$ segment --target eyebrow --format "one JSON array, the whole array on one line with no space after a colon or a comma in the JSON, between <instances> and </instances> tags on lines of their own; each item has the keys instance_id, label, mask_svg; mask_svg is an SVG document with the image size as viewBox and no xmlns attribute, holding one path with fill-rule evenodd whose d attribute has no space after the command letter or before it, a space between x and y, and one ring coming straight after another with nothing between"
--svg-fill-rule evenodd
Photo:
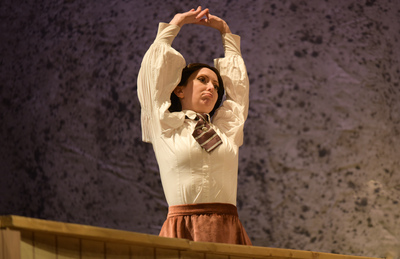
<instances>
[{"instance_id":1,"label":"eyebrow","mask_svg":"<svg viewBox=\"0 0 400 259\"><path fill-rule=\"evenodd\" d=\"M215 84L219 85L219 81L217 80L209 79L211 78L207 75L202 73L197 75L198 76L205 76L206 77L214 83L217 83Z\"/></svg>"}]
</instances>

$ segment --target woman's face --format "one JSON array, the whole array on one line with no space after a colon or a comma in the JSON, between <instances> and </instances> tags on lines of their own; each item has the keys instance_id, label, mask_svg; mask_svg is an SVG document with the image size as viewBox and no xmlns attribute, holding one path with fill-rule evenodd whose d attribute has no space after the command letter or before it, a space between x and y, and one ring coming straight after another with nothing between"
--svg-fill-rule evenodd
<instances>
[{"instance_id":1,"label":"woman's face","mask_svg":"<svg viewBox=\"0 0 400 259\"><path fill-rule=\"evenodd\" d=\"M207 68L201 68L192 74L189 78L186 86L178 86L174 91L175 93L180 99L182 107L182 110L192 110L199 113L210 113L213 109L215 105L218 98L218 78L214 71Z\"/></svg>"}]
</instances>

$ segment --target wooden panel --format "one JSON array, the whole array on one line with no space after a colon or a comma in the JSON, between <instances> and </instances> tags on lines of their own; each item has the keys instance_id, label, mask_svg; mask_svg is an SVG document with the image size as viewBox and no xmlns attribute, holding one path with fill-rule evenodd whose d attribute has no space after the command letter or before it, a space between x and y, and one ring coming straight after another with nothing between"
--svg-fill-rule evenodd
<instances>
[{"instance_id":1,"label":"wooden panel","mask_svg":"<svg viewBox=\"0 0 400 259\"><path fill-rule=\"evenodd\" d=\"M130 247L131 251L132 259L154 259L155 257L155 248L151 247L136 246L132 246Z\"/></svg>"},{"instance_id":2,"label":"wooden panel","mask_svg":"<svg viewBox=\"0 0 400 259\"><path fill-rule=\"evenodd\" d=\"M37 232L38 233L34 233L33 239L34 251L34 258L47 259L56 259L56 240L55 235L45 233Z\"/></svg>"},{"instance_id":3,"label":"wooden panel","mask_svg":"<svg viewBox=\"0 0 400 259\"><path fill-rule=\"evenodd\" d=\"M26 259L34 259L34 255L33 236L33 232L29 231L21 231L21 258Z\"/></svg>"},{"instance_id":4,"label":"wooden panel","mask_svg":"<svg viewBox=\"0 0 400 259\"><path fill-rule=\"evenodd\" d=\"M241 257L237 256L230 256L230 259L254 259L251 257L245 257L239 256Z\"/></svg>"},{"instance_id":5,"label":"wooden panel","mask_svg":"<svg viewBox=\"0 0 400 259\"><path fill-rule=\"evenodd\" d=\"M113 243L106 243L106 258L109 259L130 259L130 249L129 245Z\"/></svg>"},{"instance_id":6,"label":"wooden panel","mask_svg":"<svg viewBox=\"0 0 400 259\"><path fill-rule=\"evenodd\" d=\"M0 234L1 238L0 245L1 245L0 252L1 253L0 257L1 259L1 255L4 259L20 259L20 233L21 232L8 229L1 230L0 228Z\"/></svg>"},{"instance_id":7,"label":"wooden panel","mask_svg":"<svg viewBox=\"0 0 400 259\"><path fill-rule=\"evenodd\" d=\"M82 240L81 243L81 258L84 259L92 259L105 258L105 246L104 242L98 241L86 240Z\"/></svg>"},{"instance_id":8,"label":"wooden panel","mask_svg":"<svg viewBox=\"0 0 400 259\"><path fill-rule=\"evenodd\" d=\"M5 247L3 235L3 230L0 229L0 259L5 259L5 253L4 248L5 250L4 246Z\"/></svg>"},{"instance_id":9,"label":"wooden panel","mask_svg":"<svg viewBox=\"0 0 400 259\"><path fill-rule=\"evenodd\" d=\"M77 238L70 237L58 236L57 239L57 259L80 259L80 240Z\"/></svg>"},{"instance_id":10,"label":"wooden panel","mask_svg":"<svg viewBox=\"0 0 400 259\"><path fill-rule=\"evenodd\" d=\"M187 251L183 251L180 253L181 257L179 258L184 259L203 259L205 258L205 254L203 253Z\"/></svg>"},{"instance_id":11,"label":"wooden panel","mask_svg":"<svg viewBox=\"0 0 400 259\"><path fill-rule=\"evenodd\" d=\"M2 231L6 233L3 235L5 247L3 245L5 252L4 254L6 259L19 259L21 258L20 251L20 245L21 235L19 231L11 230L7 229Z\"/></svg>"},{"instance_id":12,"label":"wooden panel","mask_svg":"<svg viewBox=\"0 0 400 259\"><path fill-rule=\"evenodd\" d=\"M6 227L12 229L21 229L36 232L45 232L60 236L73 236L78 238L82 238L94 240L99 240L107 242L121 242L125 243L128 242L134 245L152 246L156 245L163 248L179 249L184 250L188 249L189 245L188 240L183 239L159 237L155 235L144 234L98 227L88 226L84 225L43 220L18 216L14 216L0 216L0 227L4 228Z\"/></svg>"},{"instance_id":13,"label":"wooden panel","mask_svg":"<svg viewBox=\"0 0 400 259\"><path fill-rule=\"evenodd\" d=\"M179 250L165 249L163 249L159 248L161 249L156 249L156 254L155 259L175 259L180 258L180 255Z\"/></svg>"},{"instance_id":14,"label":"wooden panel","mask_svg":"<svg viewBox=\"0 0 400 259\"><path fill-rule=\"evenodd\" d=\"M21 231L20 251L22 259L47 259L57 257L56 252L60 253L59 259L66 259L105 258L108 250L109 257L120 258L181 258L185 257L211 259L231 259L244 258L285 259L289 258L294 259L376 259L378 258L352 256L296 250L262 247L225 244L204 242L193 242L185 239L158 237L159 236L103 228L35 219L18 216L0 216L0 228ZM120 246L108 245L109 243L120 244ZM2 254L4 258L4 249L2 245ZM128 245L130 250L128 254ZM77 251L79 246L79 254Z\"/></svg>"},{"instance_id":15,"label":"wooden panel","mask_svg":"<svg viewBox=\"0 0 400 259\"><path fill-rule=\"evenodd\" d=\"M229 256L225 255L221 255L211 254L207 253L209 254L206 254L206 259L229 259Z\"/></svg>"},{"instance_id":16,"label":"wooden panel","mask_svg":"<svg viewBox=\"0 0 400 259\"><path fill-rule=\"evenodd\" d=\"M20 234L18 231L14 231L7 229L0 229L0 259L20 259Z\"/></svg>"}]
</instances>

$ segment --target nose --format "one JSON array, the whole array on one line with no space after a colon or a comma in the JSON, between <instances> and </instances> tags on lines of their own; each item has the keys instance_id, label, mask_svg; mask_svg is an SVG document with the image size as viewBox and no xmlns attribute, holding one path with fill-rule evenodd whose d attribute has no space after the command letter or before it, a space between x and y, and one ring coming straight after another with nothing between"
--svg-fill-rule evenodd
<instances>
[{"instance_id":1,"label":"nose","mask_svg":"<svg viewBox=\"0 0 400 259\"><path fill-rule=\"evenodd\" d=\"M211 92L212 92L216 89L215 88L212 82L209 82L207 85L207 90Z\"/></svg>"}]
</instances>

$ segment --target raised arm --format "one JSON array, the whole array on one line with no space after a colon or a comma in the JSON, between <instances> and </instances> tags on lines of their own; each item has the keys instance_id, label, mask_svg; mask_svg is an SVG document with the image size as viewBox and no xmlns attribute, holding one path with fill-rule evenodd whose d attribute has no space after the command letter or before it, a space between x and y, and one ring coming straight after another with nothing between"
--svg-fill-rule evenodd
<instances>
[{"instance_id":1,"label":"raised arm","mask_svg":"<svg viewBox=\"0 0 400 259\"><path fill-rule=\"evenodd\" d=\"M209 21L201 21L199 24L211 27L220 31L225 54L225 58L219 58L215 60L215 66L219 71L223 80L226 93L226 99L221 107L217 111L213 117L213 123L233 141L238 146L242 145L243 141L243 127L248 114L249 96L249 82L246 68L241 54L240 45L240 38L238 35L232 34L226 22L217 16L209 15Z\"/></svg>"},{"instance_id":2,"label":"raised arm","mask_svg":"<svg viewBox=\"0 0 400 259\"><path fill-rule=\"evenodd\" d=\"M160 23L156 39L147 51L142 61L138 76L137 85L137 92L141 107L141 114L142 136L143 141L147 142L151 142L155 136L159 135L161 131L160 124L160 119L169 106L170 99L170 95L173 90L180 81L181 71L185 67L186 63L182 55L170 46L180 30L179 26L164 23Z\"/></svg>"}]
</instances>

